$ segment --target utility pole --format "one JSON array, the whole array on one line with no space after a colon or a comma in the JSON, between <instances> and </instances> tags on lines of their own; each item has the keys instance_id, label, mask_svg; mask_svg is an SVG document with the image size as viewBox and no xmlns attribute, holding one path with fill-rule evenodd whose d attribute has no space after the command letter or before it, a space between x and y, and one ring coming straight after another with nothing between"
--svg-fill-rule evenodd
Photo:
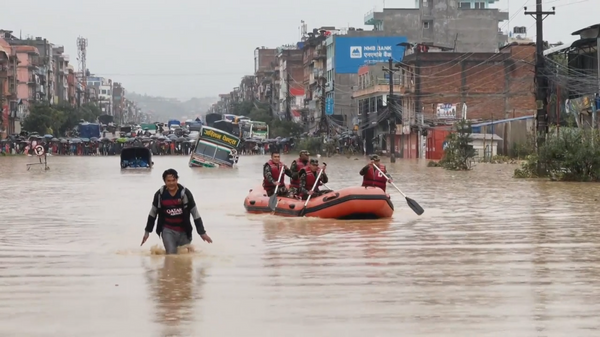
<instances>
[{"instance_id":1,"label":"utility pole","mask_svg":"<svg viewBox=\"0 0 600 337\"><path fill-rule=\"evenodd\" d=\"M322 77L321 94L321 119L319 123L321 131L324 125L325 129L325 130L328 136L329 136L329 127L327 118L326 113L326 81L327 81L325 77Z\"/></svg>"},{"instance_id":2,"label":"utility pole","mask_svg":"<svg viewBox=\"0 0 600 337\"><path fill-rule=\"evenodd\" d=\"M414 92L415 104L415 122L418 123L418 142L419 146L417 152L417 158L425 158L425 155L422 150L423 149L422 140L424 121L423 110L421 102L421 78L420 74L421 64L421 60L420 56L423 45L417 44L414 46L415 58L415 66L414 70L415 76L415 88Z\"/></svg>"},{"instance_id":3,"label":"utility pole","mask_svg":"<svg viewBox=\"0 0 600 337\"><path fill-rule=\"evenodd\" d=\"M396 116L394 94L394 84L393 77L394 73L393 66L393 59L390 57L388 61L389 87L389 96L388 101L389 117L388 121L389 125L389 136L390 162L395 164L395 145L396 123Z\"/></svg>"},{"instance_id":4,"label":"utility pole","mask_svg":"<svg viewBox=\"0 0 600 337\"><path fill-rule=\"evenodd\" d=\"M542 0L536 0L536 11L527 11L527 7L524 7L525 11L525 15L529 15L535 18L536 22L536 63L535 68L536 90L536 111L537 151L545 142L546 136L548 132L547 93L548 83L545 71L545 61L543 53L544 49L543 28L543 20L550 15L555 15L555 7L552 7L552 11L543 11ZM538 162L538 172L541 168Z\"/></svg>"},{"instance_id":5,"label":"utility pole","mask_svg":"<svg viewBox=\"0 0 600 337\"><path fill-rule=\"evenodd\" d=\"M291 88L290 86L291 78L290 74L287 70L286 73L286 117L287 121L291 121L292 120L291 115L291 94L290 96Z\"/></svg>"}]
</instances>

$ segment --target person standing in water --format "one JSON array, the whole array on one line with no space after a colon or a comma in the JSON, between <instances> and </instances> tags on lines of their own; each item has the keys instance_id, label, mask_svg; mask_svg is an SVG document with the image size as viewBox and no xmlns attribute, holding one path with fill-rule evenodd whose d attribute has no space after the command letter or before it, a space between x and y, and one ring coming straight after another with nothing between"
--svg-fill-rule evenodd
<instances>
[{"instance_id":1,"label":"person standing in water","mask_svg":"<svg viewBox=\"0 0 600 337\"><path fill-rule=\"evenodd\" d=\"M151 209L148 218L141 246L147 241L149 234L153 231L156 220L158 219L156 233L161 237L167 254L176 254L178 247L190 244L192 240L192 225L190 219L190 215L193 219L197 232L206 243L212 243L212 239L207 235L204 227L203 222L192 194L188 189L178 183L178 174L176 170L172 169L167 169L162 176L165 185L158 190L154 195Z\"/></svg>"}]
</instances>

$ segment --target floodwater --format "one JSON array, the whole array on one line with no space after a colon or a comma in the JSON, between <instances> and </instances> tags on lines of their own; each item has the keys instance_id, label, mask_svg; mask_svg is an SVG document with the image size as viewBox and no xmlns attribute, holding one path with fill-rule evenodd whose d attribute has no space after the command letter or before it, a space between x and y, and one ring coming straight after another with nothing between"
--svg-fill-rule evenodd
<instances>
[{"instance_id":1,"label":"floodwater","mask_svg":"<svg viewBox=\"0 0 600 337\"><path fill-rule=\"evenodd\" d=\"M50 171L25 167L34 157L0 157L0 336L100 336L463 336L600 336L600 230L598 226L600 190L597 185L553 183L511 179L512 165L478 165L473 172L451 172L425 167L426 162L402 161L388 166L400 187L426 209L422 217L415 216L398 193L391 191L397 209L393 220L352 222L311 219L283 219L272 216L246 215L242 203L247 191L259 183L261 166L267 157L242 157L240 169L223 171L188 168L186 157L155 157L156 168L151 172L120 172L118 157L49 157ZM172 167L180 171L180 181L194 193L214 244L208 245L195 238L196 253L169 257L151 254L151 247L160 243L155 233L144 247L139 247L152 196L161 184L161 171ZM365 159L327 158L331 189L360 183L358 172Z\"/></svg>"}]
</instances>

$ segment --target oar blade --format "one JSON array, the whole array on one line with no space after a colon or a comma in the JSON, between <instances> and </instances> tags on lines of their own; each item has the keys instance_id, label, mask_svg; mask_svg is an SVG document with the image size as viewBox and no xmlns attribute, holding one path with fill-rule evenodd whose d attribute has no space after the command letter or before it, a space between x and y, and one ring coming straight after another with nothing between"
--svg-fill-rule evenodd
<instances>
[{"instance_id":1,"label":"oar blade","mask_svg":"<svg viewBox=\"0 0 600 337\"><path fill-rule=\"evenodd\" d=\"M406 197L406 200L409 207L419 216L423 214L424 212L423 208L414 200L408 197Z\"/></svg>"},{"instance_id":2,"label":"oar blade","mask_svg":"<svg viewBox=\"0 0 600 337\"><path fill-rule=\"evenodd\" d=\"M278 203L278 198L276 194L273 194L269 199L269 207L271 211L275 211Z\"/></svg>"},{"instance_id":3,"label":"oar blade","mask_svg":"<svg viewBox=\"0 0 600 337\"><path fill-rule=\"evenodd\" d=\"M306 213L306 207L305 207L300 211L299 216L300 217L304 217Z\"/></svg>"}]
</instances>

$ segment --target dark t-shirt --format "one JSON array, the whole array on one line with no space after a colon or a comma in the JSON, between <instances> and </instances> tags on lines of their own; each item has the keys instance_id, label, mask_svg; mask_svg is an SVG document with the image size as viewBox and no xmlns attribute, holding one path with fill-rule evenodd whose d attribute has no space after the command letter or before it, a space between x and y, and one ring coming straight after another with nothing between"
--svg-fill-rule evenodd
<instances>
[{"instance_id":1,"label":"dark t-shirt","mask_svg":"<svg viewBox=\"0 0 600 337\"><path fill-rule=\"evenodd\" d=\"M169 191L165 188L161 196L161 208L165 216L165 220L164 227L181 232L185 231L184 227L184 212L181 191L182 193L181 187L175 194L175 196L172 196Z\"/></svg>"}]
</instances>

